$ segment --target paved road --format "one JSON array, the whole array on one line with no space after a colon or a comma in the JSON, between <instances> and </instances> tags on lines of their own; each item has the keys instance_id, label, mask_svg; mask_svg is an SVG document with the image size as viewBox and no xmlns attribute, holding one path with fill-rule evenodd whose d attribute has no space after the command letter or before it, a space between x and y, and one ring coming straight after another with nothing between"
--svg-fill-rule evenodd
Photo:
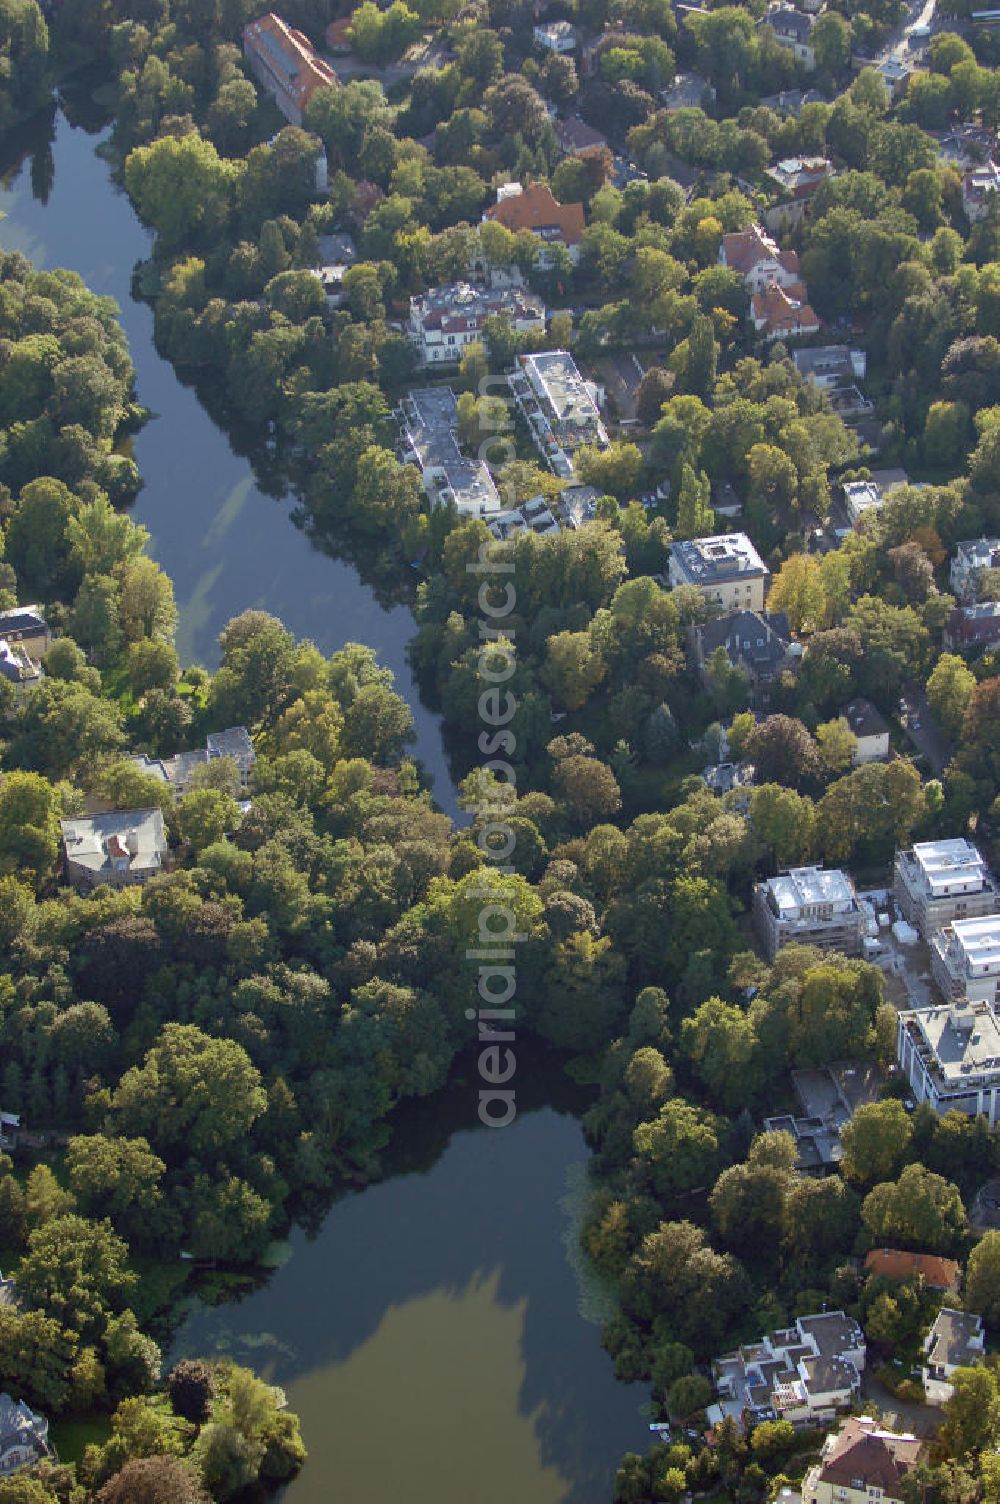
<instances>
[{"instance_id":1,"label":"paved road","mask_svg":"<svg viewBox=\"0 0 1000 1504\"><path fill-rule=\"evenodd\" d=\"M938 1407L897 1399L878 1381L873 1372L866 1370L862 1377L861 1392L863 1398L873 1401L878 1407L882 1418L892 1429L909 1432L924 1439L935 1435L942 1421L942 1412Z\"/></svg>"},{"instance_id":2,"label":"paved road","mask_svg":"<svg viewBox=\"0 0 1000 1504\"><path fill-rule=\"evenodd\" d=\"M899 718L905 734L918 751L923 754L933 774L939 776L951 758L953 750L950 743L933 720L923 688L912 684L907 686L900 703Z\"/></svg>"},{"instance_id":3,"label":"paved road","mask_svg":"<svg viewBox=\"0 0 1000 1504\"><path fill-rule=\"evenodd\" d=\"M873 60L873 66L883 63L894 57L900 60L912 59L913 53L909 46L910 35L914 28L933 25L936 0L907 0L907 14L899 25L894 29L885 45Z\"/></svg>"}]
</instances>

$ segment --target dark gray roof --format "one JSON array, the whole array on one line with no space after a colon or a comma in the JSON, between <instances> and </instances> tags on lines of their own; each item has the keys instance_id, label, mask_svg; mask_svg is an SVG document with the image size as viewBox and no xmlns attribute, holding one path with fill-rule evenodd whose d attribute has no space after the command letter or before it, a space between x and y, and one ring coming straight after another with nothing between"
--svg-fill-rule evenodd
<instances>
[{"instance_id":1,"label":"dark gray roof","mask_svg":"<svg viewBox=\"0 0 1000 1504\"><path fill-rule=\"evenodd\" d=\"M792 635L787 616L784 612L772 613L744 610L723 615L696 628L701 655L706 659L720 647L724 648L731 662L743 664L756 671L777 665L784 657Z\"/></svg>"},{"instance_id":2,"label":"dark gray roof","mask_svg":"<svg viewBox=\"0 0 1000 1504\"><path fill-rule=\"evenodd\" d=\"M0 612L0 637L15 633L47 631L47 623L37 606L21 606Z\"/></svg>"},{"instance_id":3,"label":"dark gray roof","mask_svg":"<svg viewBox=\"0 0 1000 1504\"><path fill-rule=\"evenodd\" d=\"M856 737L880 736L888 733L890 728L887 722L878 710L868 699L858 697L843 708L842 714Z\"/></svg>"},{"instance_id":4,"label":"dark gray roof","mask_svg":"<svg viewBox=\"0 0 1000 1504\"><path fill-rule=\"evenodd\" d=\"M813 19L790 6L781 5L765 14L764 20L770 25L778 37L789 37L801 44L808 43L813 24Z\"/></svg>"}]
</instances>

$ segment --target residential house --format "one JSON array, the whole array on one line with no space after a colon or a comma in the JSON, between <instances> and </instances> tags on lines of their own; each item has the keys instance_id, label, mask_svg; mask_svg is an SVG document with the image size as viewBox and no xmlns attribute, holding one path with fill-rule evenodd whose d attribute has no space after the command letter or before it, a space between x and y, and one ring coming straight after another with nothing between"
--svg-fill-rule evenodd
<instances>
[{"instance_id":1,"label":"residential house","mask_svg":"<svg viewBox=\"0 0 1000 1504\"><path fill-rule=\"evenodd\" d=\"M751 321L755 330L767 340L784 339L808 336L819 332L821 326L817 315L807 300L804 284L788 287L773 282L761 292L751 296Z\"/></svg>"},{"instance_id":2,"label":"residential house","mask_svg":"<svg viewBox=\"0 0 1000 1504\"><path fill-rule=\"evenodd\" d=\"M917 70L916 62L893 53L882 57L873 63L871 59L867 58L861 61L861 66L874 66L875 70L882 78L893 101L899 99L906 90L909 79Z\"/></svg>"},{"instance_id":3,"label":"residential house","mask_svg":"<svg viewBox=\"0 0 1000 1504\"><path fill-rule=\"evenodd\" d=\"M600 131L583 121L578 114L556 122L554 128L557 141L562 151L568 155L577 155L587 151L599 150L608 146L606 138Z\"/></svg>"},{"instance_id":4,"label":"residential house","mask_svg":"<svg viewBox=\"0 0 1000 1504\"><path fill-rule=\"evenodd\" d=\"M962 206L968 220L973 224L984 218L990 211L991 205L995 205L1000 197L1000 166L990 158L985 164L967 169L962 178Z\"/></svg>"},{"instance_id":5,"label":"residential house","mask_svg":"<svg viewBox=\"0 0 1000 1504\"><path fill-rule=\"evenodd\" d=\"M791 359L802 376L827 394L834 409L845 420L871 413L874 405L860 390L857 383L866 377L867 359L865 351L842 345L811 347L792 351Z\"/></svg>"},{"instance_id":6,"label":"residential house","mask_svg":"<svg viewBox=\"0 0 1000 1504\"><path fill-rule=\"evenodd\" d=\"M930 937L932 975L945 998L994 1003L1000 1000L1000 914L988 914L954 921Z\"/></svg>"},{"instance_id":7,"label":"residential house","mask_svg":"<svg viewBox=\"0 0 1000 1504\"><path fill-rule=\"evenodd\" d=\"M716 90L702 75L692 72L677 73L672 83L660 91L659 98L666 110L675 110L683 108L705 108L714 104L716 97Z\"/></svg>"},{"instance_id":8,"label":"residential house","mask_svg":"<svg viewBox=\"0 0 1000 1504\"><path fill-rule=\"evenodd\" d=\"M865 379L867 370L867 357L865 351L844 345L826 345L798 349L791 354L792 362L801 375L822 391L829 393Z\"/></svg>"},{"instance_id":9,"label":"residential house","mask_svg":"<svg viewBox=\"0 0 1000 1504\"><path fill-rule=\"evenodd\" d=\"M789 116L798 118L804 105L811 103L827 103L826 99L820 91L813 89L806 90L788 89L771 96L762 97L760 101L761 106L771 109L783 117ZM810 4L803 4L802 9L809 11L821 9L823 0L810 0Z\"/></svg>"},{"instance_id":10,"label":"residential house","mask_svg":"<svg viewBox=\"0 0 1000 1504\"><path fill-rule=\"evenodd\" d=\"M795 1169L802 1174L821 1175L837 1166L843 1158L840 1134L841 1124L825 1121L819 1117L810 1115L802 1116L788 1113L764 1118L763 1123L764 1132L786 1132L794 1139L796 1148Z\"/></svg>"},{"instance_id":11,"label":"residential house","mask_svg":"<svg viewBox=\"0 0 1000 1504\"><path fill-rule=\"evenodd\" d=\"M985 1116L991 1129L1000 1122L1000 1029L993 1003L962 1001L901 1012L897 1021L897 1061L916 1102L926 1102L938 1116L957 1110L969 1116Z\"/></svg>"},{"instance_id":12,"label":"residential house","mask_svg":"<svg viewBox=\"0 0 1000 1504\"><path fill-rule=\"evenodd\" d=\"M550 21L535 25L533 29L534 43L544 50L555 54L570 55L575 52L578 44L578 37L576 29L569 21L563 19Z\"/></svg>"},{"instance_id":13,"label":"residential house","mask_svg":"<svg viewBox=\"0 0 1000 1504\"><path fill-rule=\"evenodd\" d=\"M821 156L784 158L765 170L765 174L787 198L802 199L810 197L823 182L835 172L829 159Z\"/></svg>"},{"instance_id":14,"label":"residential house","mask_svg":"<svg viewBox=\"0 0 1000 1504\"><path fill-rule=\"evenodd\" d=\"M209 762L226 757L235 763L243 790L248 787L250 774L256 759L255 753L250 735L244 726L234 726L219 732L209 733L206 739L206 748Z\"/></svg>"},{"instance_id":15,"label":"residential house","mask_svg":"<svg viewBox=\"0 0 1000 1504\"><path fill-rule=\"evenodd\" d=\"M974 540L965 540L958 543L950 567L950 582L952 591L959 601L965 603L974 603L978 597L982 572L1000 568L1000 537L982 537ZM4 625L0 617L0 630Z\"/></svg>"},{"instance_id":16,"label":"residential house","mask_svg":"<svg viewBox=\"0 0 1000 1504\"><path fill-rule=\"evenodd\" d=\"M5 1150L16 1148L21 1122L20 1114L9 1113L0 1110L0 1149Z\"/></svg>"},{"instance_id":17,"label":"residential house","mask_svg":"<svg viewBox=\"0 0 1000 1504\"><path fill-rule=\"evenodd\" d=\"M5 1278L0 1271L0 1307L12 1308L16 1309L19 1304L16 1282L11 1278Z\"/></svg>"},{"instance_id":18,"label":"residential house","mask_svg":"<svg viewBox=\"0 0 1000 1504\"><path fill-rule=\"evenodd\" d=\"M883 498L879 487L874 480L859 480L843 484L843 491L847 514L852 525L856 525L867 511L878 511L882 504Z\"/></svg>"},{"instance_id":19,"label":"residential house","mask_svg":"<svg viewBox=\"0 0 1000 1504\"><path fill-rule=\"evenodd\" d=\"M893 877L893 892L896 903L906 919L927 941L937 931L959 920L993 914L1000 910L1000 894L996 882L979 850L965 838L949 838L917 843L896 853Z\"/></svg>"},{"instance_id":20,"label":"residential house","mask_svg":"<svg viewBox=\"0 0 1000 1504\"><path fill-rule=\"evenodd\" d=\"M695 585L709 602L726 610L740 609L762 613L771 573L746 533L736 532L671 544L668 568L670 586Z\"/></svg>"},{"instance_id":21,"label":"residential house","mask_svg":"<svg viewBox=\"0 0 1000 1504\"><path fill-rule=\"evenodd\" d=\"M975 604L957 607L951 614L945 629L945 646L959 651L985 649L1000 645L1000 601L983 601Z\"/></svg>"},{"instance_id":22,"label":"residential house","mask_svg":"<svg viewBox=\"0 0 1000 1504\"><path fill-rule=\"evenodd\" d=\"M319 88L339 86L339 81L332 67L316 53L308 38L272 12L246 24L243 33L244 52L251 70L291 124L301 127L309 100Z\"/></svg>"},{"instance_id":23,"label":"residential house","mask_svg":"<svg viewBox=\"0 0 1000 1504\"><path fill-rule=\"evenodd\" d=\"M516 508L498 512L489 522L490 530L496 538L502 541L523 532L533 532L540 535L561 532L561 524L552 507L545 497L538 495Z\"/></svg>"},{"instance_id":24,"label":"residential house","mask_svg":"<svg viewBox=\"0 0 1000 1504\"><path fill-rule=\"evenodd\" d=\"M13 1399L4 1391L0 1396L0 1477L7 1478L23 1468L34 1465L50 1455L48 1436L48 1420L40 1414L32 1411L25 1401Z\"/></svg>"},{"instance_id":25,"label":"residential house","mask_svg":"<svg viewBox=\"0 0 1000 1504\"><path fill-rule=\"evenodd\" d=\"M799 259L795 250L781 250L775 241L756 223L747 230L723 234L718 257L720 264L736 271L741 275L750 294L760 293L773 284L793 289L801 287Z\"/></svg>"},{"instance_id":26,"label":"residential house","mask_svg":"<svg viewBox=\"0 0 1000 1504\"><path fill-rule=\"evenodd\" d=\"M598 388L583 379L569 352L557 350L519 356L515 370L509 379L510 390L539 451L555 474L566 480L572 480L574 475L572 453L583 445L608 446L609 438L600 414Z\"/></svg>"},{"instance_id":27,"label":"residential house","mask_svg":"<svg viewBox=\"0 0 1000 1504\"><path fill-rule=\"evenodd\" d=\"M709 662L721 647L730 664L745 671L751 687L764 693L780 672L798 661L787 616L782 612L739 610L693 626L690 636L692 655L703 680L707 675Z\"/></svg>"},{"instance_id":28,"label":"residential house","mask_svg":"<svg viewBox=\"0 0 1000 1504\"><path fill-rule=\"evenodd\" d=\"M982 1319L979 1315L943 1307L938 1313L924 1341L923 1385L928 1403L943 1406L951 1397L954 1388L950 1381L958 1368L978 1366L983 1360L985 1337Z\"/></svg>"},{"instance_id":29,"label":"residential house","mask_svg":"<svg viewBox=\"0 0 1000 1504\"><path fill-rule=\"evenodd\" d=\"M700 774L703 784L713 793L719 796L750 788L753 784L755 771L752 764L747 762L739 763L724 761L706 766Z\"/></svg>"},{"instance_id":30,"label":"residential house","mask_svg":"<svg viewBox=\"0 0 1000 1504\"><path fill-rule=\"evenodd\" d=\"M887 722L875 706L865 698L857 697L842 709L841 715L847 722L857 742L852 760L853 766L860 766L871 762L888 760L890 748L890 729Z\"/></svg>"},{"instance_id":31,"label":"residential house","mask_svg":"<svg viewBox=\"0 0 1000 1504\"><path fill-rule=\"evenodd\" d=\"M540 265L551 263L551 248L557 244L565 247L573 261L577 261L585 223L583 203L560 204L546 184L532 183L526 189L519 183L506 183L497 188L497 202L486 209L483 218L502 224L513 233L528 229L541 240Z\"/></svg>"},{"instance_id":32,"label":"residential house","mask_svg":"<svg viewBox=\"0 0 1000 1504\"><path fill-rule=\"evenodd\" d=\"M26 605L0 611L0 636L10 644L23 648L32 659L42 659L51 644L51 631L38 605Z\"/></svg>"},{"instance_id":33,"label":"residential house","mask_svg":"<svg viewBox=\"0 0 1000 1504\"><path fill-rule=\"evenodd\" d=\"M28 651L21 643L12 643L4 637L0 637L0 678L12 686L14 693L14 708L16 709L25 692L39 684L44 676L41 664L30 656Z\"/></svg>"},{"instance_id":34,"label":"residential house","mask_svg":"<svg viewBox=\"0 0 1000 1504\"><path fill-rule=\"evenodd\" d=\"M164 871L169 861L169 849L165 832L162 811L158 808L100 814L61 821L66 876L69 882L85 889L104 884L119 888L145 882Z\"/></svg>"},{"instance_id":35,"label":"residential house","mask_svg":"<svg viewBox=\"0 0 1000 1504\"><path fill-rule=\"evenodd\" d=\"M488 468L482 460L467 458L460 448L457 435L457 398L449 387L412 390L401 404L396 415L400 426L402 459L419 470L426 495L432 506L450 502L462 516L493 516L501 511L500 498Z\"/></svg>"},{"instance_id":36,"label":"residential house","mask_svg":"<svg viewBox=\"0 0 1000 1504\"><path fill-rule=\"evenodd\" d=\"M554 501L554 505L565 527L574 531L578 530L586 523L594 521L596 516L596 506L601 494L595 487L584 485L571 485L566 487Z\"/></svg>"},{"instance_id":37,"label":"residential house","mask_svg":"<svg viewBox=\"0 0 1000 1504\"><path fill-rule=\"evenodd\" d=\"M930 1254L883 1248L871 1250L866 1256L864 1267L868 1275L902 1281L920 1280L930 1289L957 1291L960 1277L960 1266L956 1260Z\"/></svg>"},{"instance_id":38,"label":"residential house","mask_svg":"<svg viewBox=\"0 0 1000 1504\"><path fill-rule=\"evenodd\" d=\"M250 734L244 726L229 728L209 735L205 747L182 752L168 758L153 758L145 754L136 754L130 760L145 772L169 785L175 797L180 798L188 791L195 769L206 765L215 758L230 757L236 765L242 789L248 788L250 773L255 761L255 754Z\"/></svg>"},{"instance_id":39,"label":"residential house","mask_svg":"<svg viewBox=\"0 0 1000 1504\"><path fill-rule=\"evenodd\" d=\"M545 304L535 294L523 288L498 288L475 286L466 281L437 287L411 298L407 332L422 365L458 364L468 344L481 340L486 320L502 314L508 316L515 331L544 334L546 322Z\"/></svg>"},{"instance_id":40,"label":"residential house","mask_svg":"<svg viewBox=\"0 0 1000 1504\"><path fill-rule=\"evenodd\" d=\"M814 70L816 65L815 53L811 41L811 34L815 22L814 17L783 3L770 5L760 24L770 26L779 43L793 52L794 56L810 71Z\"/></svg>"},{"instance_id":41,"label":"residential house","mask_svg":"<svg viewBox=\"0 0 1000 1504\"><path fill-rule=\"evenodd\" d=\"M753 916L756 929L767 959L773 961L779 950L790 943L804 944L856 956L860 954L865 931L864 918L853 883L846 873L838 869L825 870L817 866L795 868L754 885Z\"/></svg>"},{"instance_id":42,"label":"residential house","mask_svg":"<svg viewBox=\"0 0 1000 1504\"><path fill-rule=\"evenodd\" d=\"M708 1419L715 1425L727 1416L751 1426L772 1415L795 1424L815 1424L850 1406L858 1394L866 1359L865 1336L857 1322L840 1310L798 1318L792 1327L774 1332L715 1361L712 1367L720 1402L708 1409Z\"/></svg>"},{"instance_id":43,"label":"residential house","mask_svg":"<svg viewBox=\"0 0 1000 1504\"><path fill-rule=\"evenodd\" d=\"M915 1435L888 1430L870 1416L852 1416L842 1421L838 1431L825 1439L818 1462L808 1469L803 1478L801 1492L802 1504L879 1504L887 1500L899 1504L907 1497L904 1482L920 1460L923 1444Z\"/></svg>"},{"instance_id":44,"label":"residential house","mask_svg":"<svg viewBox=\"0 0 1000 1504\"><path fill-rule=\"evenodd\" d=\"M329 306L338 307L344 303L343 281L345 272L357 261L357 250L353 239L349 234L336 233L319 236L317 244L319 263L313 270L323 286Z\"/></svg>"}]
</instances>

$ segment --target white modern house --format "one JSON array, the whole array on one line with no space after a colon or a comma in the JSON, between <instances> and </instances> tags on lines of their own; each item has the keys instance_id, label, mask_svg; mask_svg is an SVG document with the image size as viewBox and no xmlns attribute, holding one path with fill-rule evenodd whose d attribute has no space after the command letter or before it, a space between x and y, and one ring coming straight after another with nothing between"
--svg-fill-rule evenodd
<instances>
[{"instance_id":1,"label":"white modern house","mask_svg":"<svg viewBox=\"0 0 1000 1504\"><path fill-rule=\"evenodd\" d=\"M578 39L576 28L568 20L556 20L537 24L533 28L534 42L545 50L555 54L570 55L577 49Z\"/></svg>"},{"instance_id":2,"label":"white modern house","mask_svg":"<svg viewBox=\"0 0 1000 1504\"><path fill-rule=\"evenodd\" d=\"M817 866L795 868L779 876L754 884L753 919L765 955L772 961L781 948L792 943L809 945L853 955L861 954L864 935L864 919L853 883L847 874L838 869L825 870Z\"/></svg>"},{"instance_id":3,"label":"white modern house","mask_svg":"<svg viewBox=\"0 0 1000 1504\"><path fill-rule=\"evenodd\" d=\"M928 1103L939 1116L953 1110L972 1116L985 1116L993 1129L1000 1119L1000 1025L991 1004L962 1002L900 1012L897 1023L897 1060L916 1101Z\"/></svg>"},{"instance_id":4,"label":"white modern house","mask_svg":"<svg viewBox=\"0 0 1000 1504\"><path fill-rule=\"evenodd\" d=\"M709 602L727 611L744 609L762 613L771 573L746 533L736 532L671 544L667 575L671 586L694 585Z\"/></svg>"},{"instance_id":5,"label":"white modern house","mask_svg":"<svg viewBox=\"0 0 1000 1504\"><path fill-rule=\"evenodd\" d=\"M907 920L929 941L934 932L958 920L994 914L1000 909L1000 897L995 880L979 850L964 837L915 843L913 847L898 851L894 862L893 891L897 903Z\"/></svg>"},{"instance_id":6,"label":"white modern house","mask_svg":"<svg viewBox=\"0 0 1000 1504\"><path fill-rule=\"evenodd\" d=\"M833 1418L837 1411L849 1408L859 1392L866 1359L865 1335L856 1321L840 1310L798 1318L792 1327L770 1333L756 1343L746 1345L716 1360L712 1366L719 1401L707 1411L710 1423L716 1424L728 1416L746 1425L753 1425L770 1414L798 1425L809 1425Z\"/></svg>"},{"instance_id":7,"label":"white modern house","mask_svg":"<svg viewBox=\"0 0 1000 1504\"><path fill-rule=\"evenodd\" d=\"M510 389L516 404L527 424L537 448L555 474L566 481L573 478L572 452L584 445L606 448L609 441L599 408L599 389L584 379L570 354L562 349L521 355L509 380Z\"/></svg>"},{"instance_id":8,"label":"white modern house","mask_svg":"<svg viewBox=\"0 0 1000 1504\"><path fill-rule=\"evenodd\" d=\"M402 459L419 469L425 493L432 505L453 504L461 516L489 517L500 513L501 501L488 467L480 458L472 459L463 454L457 439L457 401L451 388L437 388L412 390L401 404L396 414L400 426Z\"/></svg>"},{"instance_id":9,"label":"white modern house","mask_svg":"<svg viewBox=\"0 0 1000 1504\"><path fill-rule=\"evenodd\" d=\"M941 1308L925 1339L922 1378L927 1399L931 1404L943 1405L950 1399L954 1391L950 1381L958 1368L978 1366L983 1360L985 1341L982 1317L950 1308Z\"/></svg>"},{"instance_id":10,"label":"white modern house","mask_svg":"<svg viewBox=\"0 0 1000 1504\"><path fill-rule=\"evenodd\" d=\"M946 998L993 1004L1000 1002L1000 914L990 914L964 919L957 919L932 935L930 942L932 976Z\"/></svg>"}]
</instances>

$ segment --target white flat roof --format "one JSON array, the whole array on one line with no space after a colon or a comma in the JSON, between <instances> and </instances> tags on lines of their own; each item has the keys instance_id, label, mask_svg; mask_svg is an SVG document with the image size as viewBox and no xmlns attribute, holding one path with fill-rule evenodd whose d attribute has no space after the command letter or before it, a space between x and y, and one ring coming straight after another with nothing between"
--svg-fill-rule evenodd
<instances>
[{"instance_id":1,"label":"white flat roof","mask_svg":"<svg viewBox=\"0 0 1000 1504\"><path fill-rule=\"evenodd\" d=\"M942 893L955 882L964 882L978 877L981 884L989 874L985 861L976 847L963 837L943 840L915 843L912 849L915 860L926 883L934 896Z\"/></svg>"},{"instance_id":2,"label":"white flat roof","mask_svg":"<svg viewBox=\"0 0 1000 1504\"><path fill-rule=\"evenodd\" d=\"M849 877L839 869L824 870L818 867L800 867L770 880L767 884L779 911L780 918L804 908L820 904L851 904L856 901L854 887Z\"/></svg>"},{"instance_id":3,"label":"white flat roof","mask_svg":"<svg viewBox=\"0 0 1000 1504\"><path fill-rule=\"evenodd\" d=\"M982 1001L975 1004L963 1003L948 1004L914 1011L909 1015L902 1015L915 1021L932 1053L937 1071L950 1087L968 1081L971 1088L971 1076L1000 1074L1000 1027L993 1006Z\"/></svg>"},{"instance_id":4,"label":"white flat roof","mask_svg":"<svg viewBox=\"0 0 1000 1504\"><path fill-rule=\"evenodd\" d=\"M963 953L968 966L992 968L1000 966L1000 915L989 915L955 921L949 928L957 944Z\"/></svg>"}]
</instances>

